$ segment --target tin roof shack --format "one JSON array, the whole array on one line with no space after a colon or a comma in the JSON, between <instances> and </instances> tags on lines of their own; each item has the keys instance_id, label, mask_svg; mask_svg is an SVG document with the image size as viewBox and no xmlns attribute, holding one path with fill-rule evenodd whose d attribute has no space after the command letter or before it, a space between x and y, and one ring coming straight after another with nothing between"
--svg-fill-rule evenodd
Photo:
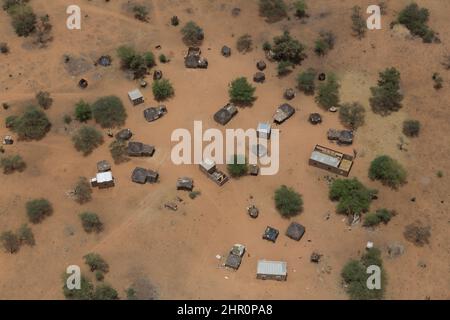
<instances>
[{"instance_id":1,"label":"tin roof shack","mask_svg":"<svg viewBox=\"0 0 450 320\"><path fill-rule=\"evenodd\" d=\"M288 228L285 235L292 239L298 241L302 238L305 232L305 227L298 223L294 222L292 222Z\"/></svg>"},{"instance_id":2,"label":"tin roof shack","mask_svg":"<svg viewBox=\"0 0 450 320\"><path fill-rule=\"evenodd\" d=\"M159 175L157 172L143 168L139 167L137 167L133 170L131 178L133 182L140 184L151 183L155 183L158 181Z\"/></svg>"},{"instance_id":3,"label":"tin roof shack","mask_svg":"<svg viewBox=\"0 0 450 320\"><path fill-rule=\"evenodd\" d=\"M93 187L97 187L101 189L113 187L115 186L115 182L111 171L106 171L108 172L103 172L97 173L96 177L91 179L91 186Z\"/></svg>"},{"instance_id":4,"label":"tin roof shack","mask_svg":"<svg viewBox=\"0 0 450 320\"><path fill-rule=\"evenodd\" d=\"M273 117L274 122L278 124L280 124L282 123L289 118L295 113L295 109L290 105L286 103L285 103L278 107L278 108L276 111L274 116Z\"/></svg>"},{"instance_id":5,"label":"tin roof shack","mask_svg":"<svg viewBox=\"0 0 450 320\"><path fill-rule=\"evenodd\" d=\"M111 166L109 162L105 160L104 160L97 162L97 171L100 173L104 172L111 171Z\"/></svg>"},{"instance_id":6,"label":"tin roof shack","mask_svg":"<svg viewBox=\"0 0 450 320\"><path fill-rule=\"evenodd\" d=\"M257 136L258 138L267 139L267 140L270 139L271 131L271 127L270 123L259 123L257 127Z\"/></svg>"},{"instance_id":7,"label":"tin roof shack","mask_svg":"<svg viewBox=\"0 0 450 320\"><path fill-rule=\"evenodd\" d=\"M222 125L226 125L238 112L238 111L235 105L231 103L229 103L223 107L218 111L214 114L214 120L218 123Z\"/></svg>"},{"instance_id":8,"label":"tin roof shack","mask_svg":"<svg viewBox=\"0 0 450 320\"><path fill-rule=\"evenodd\" d=\"M184 177L182 177L177 179L177 183L176 184L177 190L192 191L194 187L194 183L192 178Z\"/></svg>"},{"instance_id":9,"label":"tin roof shack","mask_svg":"<svg viewBox=\"0 0 450 320\"><path fill-rule=\"evenodd\" d=\"M144 98L142 94L139 89L136 89L129 92L128 91L128 96L130 100L133 104L135 106L144 102Z\"/></svg>"},{"instance_id":10,"label":"tin roof shack","mask_svg":"<svg viewBox=\"0 0 450 320\"><path fill-rule=\"evenodd\" d=\"M189 47L187 52L184 58L185 58L185 64L186 68L202 68L206 69L208 66L208 61L204 58L201 57L201 52L200 48L196 47Z\"/></svg>"},{"instance_id":11,"label":"tin roof shack","mask_svg":"<svg viewBox=\"0 0 450 320\"><path fill-rule=\"evenodd\" d=\"M155 150L154 146L144 144L140 142L130 142L128 143L127 152L128 156L135 157L152 157L155 151Z\"/></svg>"},{"instance_id":12,"label":"tin roof shack","mask_svg":"<svg viewBox=\"0 0 450 320\"><path fill-rule=\"evenodd\" d=\"M144 110L144 116L147 121L150 122L157 120L163 116L168 112L166 106L162 105L161 105L157 107L151 107Z\"/></svg>"},{"instance_id":13,"label":"tin roof shack","mask_svg":"<svg viewBox=\"0 0 450 320\"><path fill-rule=\"evenodd\" d=\"M229 179L224 173L220 171L216 168L216 164L213 160L206 158L199 165L200 170L203 172L212 180L217 184L221 186L226 183Z\"/></svg>"},{"instance_id":14,"label":"tin roof shack","mask_svg":"<svg viewBox=\"0 0 450 320\"><path fill-rule=\"evenodd\" d=\"M313 151L309 160L309 165L313 166L335 173L346 177L348 176L353 164L353 156L341 153L337 151L318 145L316 145Z\"/></svg>"},{"instance_id":15,"label":"tin roof shack","mask_svg":"<svg viewBox=\"0 0 450 320\"><path fill-rule=\"evenodd\" d=\"M286 281L287 277L287 262L275 261L259 260L257 264L257 279L266 280L271 280Z\"/></svg>"},{"instance_id":16,"label":"tin roof shack","mask_svg":"<svg viewBox=\"0 0 450 320\"><path fill-rule=\"evenodd\" d=\"M275 243L277 238L279 234L279 231L276 229L269 226L267 226L264 233L262 238L264 239L272 242Z\"/></svg>"},{"instance_id":17,"label":"tin roof shack","mask_svg":"<svg viewBox=\"0 0 450 320\"><path fill-rule=\"evenodd\" d=\"M245 246L244 246L240 244L235 244L230 251L225 263L225 267L231 268L235 270L237 270L241 264L242 258L245 252Z\"/></svg>"}]
</instances>

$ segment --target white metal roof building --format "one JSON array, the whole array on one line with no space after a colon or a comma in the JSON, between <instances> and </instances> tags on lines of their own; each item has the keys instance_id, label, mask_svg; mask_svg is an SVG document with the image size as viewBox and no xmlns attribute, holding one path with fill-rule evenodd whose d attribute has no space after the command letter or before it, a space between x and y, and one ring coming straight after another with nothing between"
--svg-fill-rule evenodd
<instances>
[{"instance_id":1,"label":"white metal roof building","mask_svg":"<svg viewBox=\"0 0 450 320\"><path fill-rule=\"evenodd\" d=\"M134 105L145 102L144 101L144 98L142 94L139 89L136 89L129 92L128 93L129 98L133 103Z\"/></svg>"},{"instance_id":2,"label":"white metal roof building","mask_svg":"<svg viewBox=\"0 0 450 320\"><path fill-rule=\"evenodd\" d=\"M257 264L257 278L265 280L265 279L286 280L287 276L287 262L277 261L259 260Z\"/></svg>"}]
</instances>

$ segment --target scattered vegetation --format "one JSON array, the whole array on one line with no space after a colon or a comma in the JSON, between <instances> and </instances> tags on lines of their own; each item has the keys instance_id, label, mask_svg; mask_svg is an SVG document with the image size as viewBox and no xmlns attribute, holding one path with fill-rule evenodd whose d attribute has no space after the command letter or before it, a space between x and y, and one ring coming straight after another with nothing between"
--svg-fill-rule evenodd
<instances>
[{"instance_id":1,"label":"scattered vegetation","mask_svg":"<svg viewBox=\"0 0 450 320\"><path fill-rule=\"evenodd\" d=\"M63 293L66 299L73 300L91 300L93 297L94 287L91 281L88 279L83 275L81 275L80 284L80 289L72 289L72 290L67 287L67 280L69 276L68 274L64 273L63 280L64 285L63 286Z\"/></svg>"},{"instance_id":2,"label":"scattered vegetation","mask_svg":"<svg viewBox=\"0 0 450 320\"><path fill-rule=\"evenodd\" d=\"M405 26L413 35L418 36L422 38L423 42L427 43L431 43L436 37L434 31L427 26L427 23L429 19L429 13L428 9L424 8L420 8L416 3L412 3L407 6L399 13L397 21L401 24Z\"/></svg>"},{"instance_id":3,"label":"scattered vegetation","mask_svg":"<svg viewBox=\"0 0 450 320\"><path fill-rule=\"evenodd\" d=\"M443 178L444 174L443 171L439 170L438 170L436 174L437 177L439 178Z\"/></svg>"},{"instance_id":4,"label":"scattered vegetation","mask_svg":"<svg viewBox=\"0 0 450 320\"><path fill-rule=\"evenodd\" d=\"M227 164L227 169L229 173L232 177L240 177L246 175L248 171L248 165L245 156L239 155L234 155L232 161L232 163Z\"/></svg>"},{"instance_id":5,"label":"scattered vegetation","mask_svg":"<svg viewBox=\"0 0 450 320\"><path fill-rule=\"evenodd\" d=\"M443 81L444 81L440 74L435 72L432 77L432 79L434 83L433 87L437 90L442 89L443 85Z\"/></svg>"},{"instance_id":6,"label":"scattered vegetation","mask_svg":"<svg viewBox=\"0 0 450 320\"><path fill-rule=\"evenodd\" d=\"M441 64L443 65L446 70L450 70L450 54L446 55L445 55L443 60Z\"/></svg>"},{"instance_id":7,"label":"scattered vegetation","mask_svg":"<svg viewBox=\"0 0 450 320\"><path fill-rule=\"evenodd\" d=\"M334 74L330 74L327 78L325 83L319 85L318 89L318 93L315 99L318 104L325 109L328 109L332 107L338 107L340 99L339 96L339 91L340 85L337 80L336 76Z\"/></svg>"},{"instance_id":8,"label":"scattered vegetation","mask_svg":"<svg viewBox=\"0 0 450 320\"><path fill-rule=\"evenodd\" d=\"M92 200L92 190L91 186L88 181L85 177L80 177L77 182L74 188L74 198L77 203L82 204L86 203Z\"/></svg>"},{"instance_id":9,"label":"scattered vegetation","mask_svg":"<svg viewBox=\"0 0 450 320\"><path fill-rule=\"evenodd\" d=\"M360 6L354 6L352 9L351 19L352 21L352 30L354 35L360 39L361 39L365 36L366 30L367 29L366 22L362 15L362 10Z\"/></svg>"},{"instance_id":10,"label":"scattered vegetation","mask_svg":"<svg viewBox=\"0 0 450 320\"><path fill-rule=\"evenodd\" d=\"M204 39L204 33L203 29L198 26L195 22L189 20L181 30L181 32L183 36L183 41L186 45L193 46L197 46L201 44Z\"/></svg>"},{"instance_id":11,"label":"scattered vegetation","mask_svg":"<svg viewBox=\"0 0 450 320\"><path fill-rule=\"evenodd\" d=\"M133 13L134 13L134 17L138 20L142 21L147 22L148 20L149 11L147 7L143 5L134 5L132 9Z\"/></svg>"},{"instance_id":12,"label":"scattered vegetation","mask_svg":"<svg viewBox=\"0 0 450 320\"><path fill-rule=\"evenodd\" d=\"M421 126L419 121L417 120L405 120L403 123L403 134L409 137L416 137L419 135Z\"/></svg>"},{"instance_id":13,"label":"scattered vegetation","mask_svg":"<svg viewBox=\"0 0 450 320\"><path fill-rule=\"evenodd\" d=\"M31 223L36 224L42 222L46 217L50 216L53 212L53 208L51 204L48 200L41 198L39 199L31 200L26 203L26 209L28 218Z\"/></svg>"},{"instance_id":14,"label":"scattered vegetation","mask_svg":"<svg viewBox=\"0 0 450 320\"><path fill-rule=\"evenodd\" d=\"M160 101L167 99L173 96L174 94L174 90L172 85L169 80L165 79L161 79L153 82L152 87L152 89L155 100Z\"/></svg>"},{"instance_id":15,"label":"scattered vegetation","mask_svg":"<svg viewBox=\"0 0 450 320\"><path fill-rule=\"evenodd\" d=\"M93 300L115 300L119 299L118 294L118 293L115 289L110 286L106 284L101 284L96 287L96 288L93 295Z\"/></svg>"},{"instance_id":16,"label":"scattered vegetation","mask_svg":"<svg viewBox=\"0 0 450 320\"><path fill-rule=\"evenodd\" d=\"M133 72L135 79L143 77L144 75L148 73L148 69L155 66L155 58L152 52L146 52L142 54L137 53L134 48L130 46L122 46L117 49L117 54L121 61L121 65L123 69Z\"/></svg>"},{"instance_id":17,"label":"scattered vegetation","mask_svg":"<svg viewBox=\"0 0 450 320\"><path fill-rule=\"evenodd\" d=\"M5 174L10 174L15 172L16 171L20 172L24 171L26 167L26 163L25 162L20 155L12 155L2 158L0 161L0 166L3 170L4 175Z\"/></svg>"},{"instance_id":18,"label":"scattered vegetation","mask_svg":"<svg viewBox=\"0 0 450 320\"><path fill-rule=\"evenodd\" d=\"M127 117L125 109L119 97L113 96L107 96L98 99L92 106L92 110L93 116L96 122L100 124L102 128L111 128L123 125Z\"/></svg>"},{"instance_id":19,"label":"scattered vegetation","mask_svg":"<svg viewBox=\"0 0 450 320\"><path fill-rule=\"evenodd\" d=\"M238 38L236 46L237 46L237 50L242 53L244 53L248 52L252 50L253 42L251 35L247 34L244 34Z\"/></svg>"},{"instance_id":20,"label":"scattered vegetation","mask_svg":"<svg viewBox=\"0 0 450 320\"><path fill-rule=\"evenodd\" d=\"M389 68L384 71L380 73L380 78L378 81L378 86L371 88L372 97L370 99L370 103L374 112L383 115L387 115L392 112L397 111L402 107L401 102L403 100L403 96L400 91L400 74L398 70L394 68Z\"/></svg>"},{"instance_id":21,"label":"scattered vegetation","mask_svg":"<svg viewBox=\"0 0 450 320\"><path fill-rule=\"evenodd\" d=\"M8 54L9 52L10 51L8 46L7 43L3 42L1 42L0 45L0 53L4 54Z\"/></svg>"},{"instance_id":22,"label":"scattered vegetation","mask_svg":"<svg viewBox=\"0 0 450 320\"><path fill-rule=\"evenodd\" d=\"M160 54L159 56L159 60L161 63L165 63L169 62L169 60L164 54Z\"/></svg>"},{"instance_id":23,"label":"scattered vegetation","mask_svg":"<svg viewBox=\"0 0 450 320\"><path fill-rule=\"evenodd\" d=\"M49 15L45 15L40 17L39 18L36 25L36 39L37 43L44 47L45 47L47 43L53 40L53 38L51 34L51 31L53 27L51 23L50 24L50 19Z\"/></svg>"},{"instance_id":24,"label":"scattered vegetation","mask_svg":"<svg viewBox=\"0 0 450 320\"><path fill-rule=\"evenodd\" d=\"M201 192L199 191L193 191L189 192L189 197L190 199L194 199L198 197L200 194L201 196Z\"/></svg>"},{"instance_id":25,"label":"scattered vegetation","mask_svg":"<svg viewBox=\"0 0 450 320\"><path fill-rule=\"evenodd\" d=\"M259 3L259 12L260 16L265 17L267 22L272 23L277 22L287 17L287 7L284 1L282 0L260 0Z\"/></svg>"},{"instance_id":26,"label":"scattered vegetation","mask_svg":"<svg viewBox=\"0 0 450 320\"><path fill-rule=\"evenodd\" d=\"M52 105L53 101L49 92L44 91L40 91L36 94L36 98L38 102L38 105L42 107L44 109L48 109Z\"/></svg>"},{"instance_id":27,"label":"scattered vegetation","mask_svg":"<svg viewBox=\"0 0 450 320\"><path fill-rule=\"evenodd\" d=\"M278 76L283 76L289 74L292 70L293 65L290 61L286 61L282 60L284 61L279 61L277 67L277 72Z\"/></svg>"},{"instance_id":28,"label":"scattered vegetation","mask_svg":"<svg viewBox=\"0 0 450 320\"><path fill-rule=\"evenodd\" d=\"M71 123L72 123L72 116L67 114L66 113L63 117L63 122L68 125Z\"/></svg>"},{"instance_id":29,"label":"scattered vegetation","mask_svg":"<svg viewBox=\"0 0 450 320\"><path fill-rule=\"evenodd\" d=\"M229 92L230 100L234 103L242 105L249 105L256 99L254 95L256 88L251 85L245 77L241 77L232 81L230 85Z\"/></svg>"},{"instance_id":30,"label":"scattered vegetation","mask_svg":"<svg viewBox=\"0 0 450 320\"><path fill-rule=\"evenodd\" d=\"M75 118L80 122L86 122L91 119L92 119L92 110L90 105L84 101L82 100L80 100L75 106Z\"/></svg>"},{"instance_id":31,"label":"scattered vegetation","mask_svg":"<svg viewBox=\"0 0 450 320\"><path fill-rule=\"evenodd\" d=\"M90 271L93 272L98 270L103 272L104 273L108 273L109 269L109 265L106 262L99 254L95 253L89 253L83 257L85 261L86 264L90 267Z\"/></svg>"},{"instance_id":32,"label":"scattered vegetation","mask_svg":"<svg viewBox=\"0 0 450 320\"><path fill-rule=\"evenodd\" d=\"M90 212L84 212L80 214L80 218L82 223L83 228L87 233L91 233L93 232L98 233L102 231L103 229L103 224L97 214Z\"/></svg>"},{"instance_id":33,"label":"scattered vegetation","mask_svg":"<svg viewBox=\"0 0 450 320\"><path fill-rule=\"evenodd\" d=\"M104 142L102 133L93 127L87 126L83 126L73 135L72 139L76 150L82 152L84 156L89 155L92 151L98 147Z\"/></svg>"},{"instance_id":34,"label":"scattered vegetation","mask_svg":"<svg viewBox=\"0 0 450 320\"><path fill-rule=\"evenodd\" d=\"M27 3L29 1L20 1L8 0L4 2L3 8L4 8L12 19L12 25L17 35L21 37L27 37L36 30L37 18L32 9Z\"/></svg>"},{"instance_id":35,"label":"scattered vegetation","mask_svg":"<svg viewBox=\"0 0 450 320\"><path fill-rule=\"evenodd\" d=\"M299 18L304 18L308 17L307 11L308 7L305 1L306 0L298 0L294 2L295 16Z\"/></svg>"},{"instance_id":36,"label":"scattered vegetation","mask_svg":"<svg viewBox=\"0 0 450 320\"><path fill-rule=\"evenodd\" d=\"M0 236L0 241L6 252L13 254L18 252L20 248L20 241L18 237L11 231L4 231Z\"/></svg>"},{"instance_id":37,"label":"scattered vegetation","mask_svg":"<svg viewBox=\"0 0 450 320\"><path fill-rule=\"evenodd\" d=\"M22 116L15 118L11 125L11 129L18 134L19 139L26 140L39 140L43 138L50 129L51 125L46 115L42 111L37 109L36 107L30 106L25 111Z\"/></svg>"},{"instance_id":38,"label":"scattered vegetation","mask_svg":"<svg viewBox=\"0 0 450 320\"><path fill-rule=\"evenodd\" d=\"M307 95L314 95L315 91L315 80L317 73L314 69L310 68L305 71L299 74L297 78L297 86L299 90L304 92Z\"/></svg>"},{"instance_id":39,"label":"scattered vegetation","mask_svg":"<svg viewBox=\"0 0 450 320\"><path fill-rule=\"evenodd\" d=\"M421 247L429 243L429 239L431 235L431 227L429 226L424 226L421 222L417 221L413 223L406 226L404 231L404 235L405 239L413 243L417 246Z\"/></svg>"},{"instance_id":40,"label":"scattered vegetation","mask_svg":"<svg viewBox=\"0 0 450 320\"><path fill-rule=\"evenodd\" d=\"M360 260L350 260L344 267L341 273L341 275L346 285L346 291L352 300L368 300L383 299L386 282L386 277L381 256L380 250L376 248L372 248L367 250ZM366 270L370 265L375 265L381 268L381 288L370 290L367 286L367 281L370 274L367 274Z\"/></svg>"},{"instance_id":41,"label":"scattered vegetation","mask_svg":"<svg viewBox=\"0 0 450 320\"><path fill-rule=\"evenodd\" d=\"M383 208L384 209L380 209L373 213L369 213L365 215L364 221L363 225L367 227L371 227L379 225L381 223L387 224L395 214L393 211Z\"/></svg>"},{"instance_id":42,"label":"scattered vegetation","mask_svg":"<svg viewBox=\"0 0 450 320\"><path fill-rule=\"evenodd\" d=\"M124 141L119 140L115 140L108 146L115 164L118 164L123 163L129 161L129 158L127 154L127 143Z\"/></svg>"},{"instance_id":43,"label":"scattered vegetation","mask_svg":"<svg viewBox=\"0 0 450 320\"><path fill-rule=\"evenodd\" d=\"M319 37L315 42L315 48L314 50L317 55L322 56L326 55L328 52L334 48L336 37L331 31L321 31L319 35Z\"/></svg>"},{"instance_id":44,"label":"scattered vegetation","mask_svg":"<svg viewBox=\"0 0 450 320\"><path fill-rule=\"evenodd\" d=\"M330 187L329 194L329 198L333 201L338 201L336 209L337 213L349 215L359 215L369 210L373 198L377 191L375 190L369 189L362 184L358 179L354 178L352 179L338 179L334 180Z\"/></svg>"},{"instance_id":45,"label":"scattered vegetation","mask_svg":"<svg viewBox=\"0 0 450 320\"><path fill-rule=\"evenodd\" d=\"M293 189L284 185L280 186L275 192L275 204L277 209L282 216L287 217L291 217L297 215L303 211L303 201L302 196Z\"/></svg>"},{"instance_id":46,"label":"scattered vegetation","mask_svg":"<svg viewBox=\"0 0 450 320\"><path fill-rule=\"evenodd\" d=\"M35 240L34 235L31 229L27 224L23 224L18 230L17 232L17 236L21 245L25 245L34 246L35 244Z\"/></svg>"},{"instance_id":47,"label":"scattered vegetation","mask_svg":"<svg viewBox=\"0 0 450 320\"><path fill-rule=\"evenodd\" d=\"M365 114L365 109L360 103L354 102L352 103L347 103L342 105L339 109L339 117L342 124L348 128L354 130L358 128L364 124Z\"/></svg>"},{"instance_id":48,"label":"scattered vegetation","mask_svg":"<svg viewBox=\"0 0 450 320\"><path fill-rule=\"evenodd\" d=\"M406 170L397 161L386 155L382 155L374 159L371 163L369 170L369 178L373 180L378 180L382 182L382 184L386 185L394 189L396 189L400 186L406 183L406 179L407 175Z\"/></svg>"},{"instance_id":49,"label":"scattered vegetation","mask_svg":"<svg viewBox=\"0 0 450 320\"><path fill-rule=\"evenodd\" d=\"M302 43L292 37L288 31L284 31L283 35L274 37L273 41L274 43L272 47L273 57L276 61L288 61L294 64L299 64L306 58L306 54L304 52L306 48Z\"/></svg>"}]
</instances>

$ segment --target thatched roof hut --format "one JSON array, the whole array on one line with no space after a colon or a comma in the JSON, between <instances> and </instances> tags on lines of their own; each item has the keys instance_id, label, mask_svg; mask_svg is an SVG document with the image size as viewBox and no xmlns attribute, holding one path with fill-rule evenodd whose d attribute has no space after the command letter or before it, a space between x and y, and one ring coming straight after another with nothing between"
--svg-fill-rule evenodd
<instances>
[{"instance_id":1,"label":"thatched roof hut","mask_svg":"<svg viewBox=\"0 0 450 320\"><path fill-rule=\"evenodd\" d=\"M222 125L226 125L238 112L238 111L235 105L231 103L229 103L223 107L218 111L215 113L213 117L216 122Z\"/></svg>"},{"instance_id":2,"label":"thatched roof hut","mask_svg":"<svg viewBox=\"0 0 450 320\"><path fill-rule=\"evenodd\" d=\"M305 232L305 228L300 224L296 222L292 222L289 226L286 232L286 236L287 236L292 239L298 241L302 238Z\"/></svg>"}]
</instances>

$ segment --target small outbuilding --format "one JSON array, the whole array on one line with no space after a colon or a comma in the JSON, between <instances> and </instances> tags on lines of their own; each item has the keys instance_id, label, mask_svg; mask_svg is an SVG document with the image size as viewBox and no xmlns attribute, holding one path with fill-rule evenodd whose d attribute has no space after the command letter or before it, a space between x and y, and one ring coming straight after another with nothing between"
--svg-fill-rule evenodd
<instances>
[{"instance_id":1,"label":"small outbuilding","mask_svg":"<svg viewBox=\"0 0 450 320\"><path fill-rule=\"evenodd\" d=\"M253 81L257 83L263 83L265 80L265 74L262 72L258 72L254 74Z\"/></svg>"},{"instance_id":2,"label":"small outbuilding","mask_svg":"<svg viewBox=\"0 0 450 320\"><path fill-rule=\"evenodd\" d=\"M130 142L128 143L127 152L128 156L135 157L152 157L155 151L155 150L154 146L144 144L140 142Z\"/></svg>"},{"instance_id":3,"label":"small outbuilding","mask_svg":"<svg viewBox=\"0 0 450 320\"><path fill-rule=\"evenodd\" d=\"M274 122L278 124L280 124L287 120L288 119L295 113L295 109L290 105L286 103L285 103L278 107L273 117Z\"/></svg>"},{"instance_id":4,"label":"small outbuilding","mask_svg":"<svg viewBox=\"0 0 450 320\"><path fill-rule=\"evenodd\" d=\"M238 112L238 110L236 106L232 103L228 103L218 111L215 113L213 117L216 122L222 125L226 125Z\"/></svg>"},{"instance_id":5,"label":"small outbuilding","mask_svg":"<svg viewBox=\"0 0 450 320\"><path fill-rule=\"evenodd\" d=\"M256 66L259 71L262 71L266 69L266 63L262 60L261 60L257 62Z\"/></svg>"},{"instance_id":6,"label":"small outbuilding","mask_svg":"<svg viewBox=\"0 0 450 320\"><path fill-rule=\"evenodd\" d=\"M4 137L3 142L4 145L12 145L14 142L13 138L11 137L13 136L8 135Z\"/></svg>"},{"instance_id":7,"label":"small outbuilding","mask_svg":"<svg viewBox=\"0 0 450 320\"><path fill-rule=\"evenodd\" d=\"M160 70L155 70L153 73L153 80L158 80L162 79L163 75L162 71Z\"/></svg>"},{"instance_id":8,"label":"small outbuilding","mask_svg":"<svg viewBox=\"0 0 450 320\"><path fill-rule=\"evenodd\" d=\"M111 165L108 161L104 160L97 162L97 170L99 173L104 172L111 171Z\"/></svg>"},{"instance_id":9,"label":"small outbuilding","mask_svg":"<svg viewBox=\"0 0 450 320\"><path fill-rule=\"evenodd\" d=\"M257 137L259 138L266 139L270 139L271 131L271 127L270 123L262 123L262 122L258 124L257 129Z\"/></svg>"},{"instance_id":10,"label":"small outbuilding","mask_svg":"<svg viewBox=\"0 0 450 320\"><path fill-rule=\"evenodd\" d=\"M185 66L188 68L202 68L206 69L208 66L208 61L204 58L201 57L201 52L200 48L196 47L189 47L188 50L187 54L185 56Z\"/></svg>"},{"instance_id":11,"label":"small outbuilding","mask_svg":"<svg viewBox=\"0 0 450 320\"><path fill-rule=\"evenodd\" d=\"M275 261L259 260L257 264L257 279L266 280L272 280L285 281L287 278L287 262Z\"/></svg>"},{"instance_id":12,"label":"small outbuilding","mask_svg":"<svg viewBox=\"0 0 450 320\"><path fill-rule=\"evenodd\" d=\"M305 227L300 224L296 222L292 222L289 226L286 232L286 236L287 236L292 239L298 241L302 238L305 232Z\"/></svg>"},{"instance_id":13,"label":"small outbuilding","mask_svg":"<svg viewBox=\"0 0 450 320\"><path fill-rule=\"evenodd\" d=\"M275 243L278 236L279 235L279 231L273 227L267 226L264 233L262 238L264 239L272 242Z\"/></svg>"},{"instance_id":14,"label":"small outbuilding","mask_svg":"<svg viewBox=\"0 0 450 320\"><path fill-rule=\"evenodd\" d=\"M312 113L310 114L308 119L310 123L314 125L318 124L322 122L322 118L320 114L318 113Z\"/></svg>"},{"instance_id":15,"label":"small outbuilding","mask_svg":"<svg viewBox=\"0 0 450 320\"><path fill-rule=\"evenodd\" d=\"M242 258L245 252L245 246L240 244L235 244L230 251L225 263L225 267L228 267L237 270L241 264Z\"/></svg>"},{"instance_id":16,"label":"small outbuilding","mask_svg":"<svg viewBox=\"0 0 450 320\"><path fill-rule=\"evenodd\" d=\"M221 50L221 54L225 57L227 57L231 56L231 48L227 46L223 46Z\"/></svg>"},{"instance_id":17,"label":"small outbuilding","mask_svg":"<svg viewBox=\"0 0 450 320\"><path fill-rule=\"evenodd\" d=\"M97 173L96 177L91 179L91 186L93 187L97 187L101 189L113 187L115 186L115 181L110 170L106 172L103 172Z\"/></svg>"},{"instance_id":18,"label":"small outbuilding","mask_svg":"<svg viewBox=\"0 0 450 320\"><path fill-rule=\"evenodd\" d=\"M128 96L130 100L135 106L139 104L144 103L144 98L142 94L139 89L136 89L129 92L128 91Z\"/></svg>"},{"instance_id":19,"label":"small outbuilding","mask_svg":"<svg viewBox=\"0 0 450 320\"><path fill-rule=\"evenodd\" d=\"M248 167L248 171L250 175L254 176L258 176L259 172L259 167L256 165L250 164Z\"/></svg>"},{"instance_id":20,"label":"small outbuilding","mask_svg":"<svg viewBox=\"0 0 450 320\"><path fill-rule=\"evenodd\" d=\"M139 167L137 167L133 170L131 178L133 182L140 184L151 183L156 183L158 180L159 175L157 172L143 168Z\"/></svg>"},{"instance_id":21,"label":"small outbuilding","mask_svg":"<svg viewBox=\"0 0 450 320\"><path fill-rule=\"evenodd\" d=\"M177 179L177 183L176 184L177 190L192 191L194 187L194 183L192 178L184 177L182 177Z\"/></svg>"},{"instance_id":22,"label":"small outbuilding","mask_svg":"<svg viewBox=\"0 0 450 320\"><path fill-rule=\"evenodd\" d=\"M119 131L115 136L117 140L127 141L127 140L131 139L131 138L133 135L132 131L129 129L123 129Z\"/></svg>"},{"instance_id":23,"label":"small outbuilding","mask_svg":"<svg viewBox=\"0 0 450 320\"><path fill-rule=\"evenodd\" d=\"M144 115L145 119L149 122L153 122L153 121L157 120L163 116L167 113L167 109L166 106L162 105L161 105L157 107L151 107L144 110Z\"/></svg>"},{"instance_id":24,"label":"small outbuilding","mask_svg":"<svg viewBox=\"0 0 450 320\"><path fill-rule=\"evenodd\" d=\"M289 88L285 90L284 94L284 98L288 100L293 100L291 99L295 98L296 94L295 90L293 88Z\"/></svg>"},{"instance_id":25,"label":"small outbuilding","mask_svg":"<svg viewBox=\"0 0 450 320\"><path fill-rule=\"evenodd\" d=\"M255 219L256 218L257 218L259 214L259 209L254 205L250 205L252 206L247 207L247 212L250 217Z\"/></svg>"}]
</instances>

